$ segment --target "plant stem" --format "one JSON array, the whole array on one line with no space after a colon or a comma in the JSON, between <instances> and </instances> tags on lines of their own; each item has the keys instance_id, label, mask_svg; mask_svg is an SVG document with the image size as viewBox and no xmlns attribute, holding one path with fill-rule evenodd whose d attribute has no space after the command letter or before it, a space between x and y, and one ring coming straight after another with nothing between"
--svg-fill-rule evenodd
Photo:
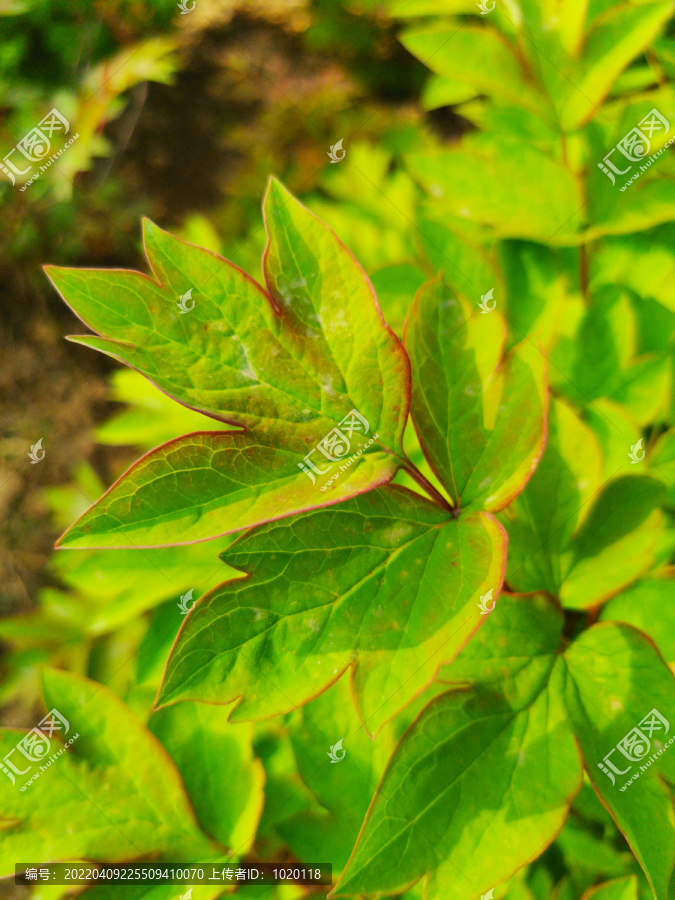
<instances>
[{"instance_id":1,"label":"plant stem","mask_svg":"<svg viewBox=\"0 0 675 900\"><path fill-rule=\"evenodd\" d=\"M451 505L429 481L409 460L404 459L404 469L436 503L444 509L451 512L455 518L459 513L458 508Z\"/></svg>"}]
</instances>

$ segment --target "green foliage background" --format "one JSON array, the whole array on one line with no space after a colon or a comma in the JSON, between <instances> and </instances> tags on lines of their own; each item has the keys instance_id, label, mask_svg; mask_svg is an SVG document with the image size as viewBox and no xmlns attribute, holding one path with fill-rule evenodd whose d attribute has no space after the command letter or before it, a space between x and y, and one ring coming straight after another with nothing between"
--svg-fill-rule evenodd
<instances>
[{"instance_id":1,"label":"green foliage background","mask_svg":"<svg viewBox=\"0 0 675 900\"><path fill-rule=\"evenodd\" d=\"M595 765L654 706L674 723L673 513L675 477L672 338L675 315L675 163L670 149L623 192L596 165L654 107L674 126L672 3L500 1L485 15L469 0L231 3L203 0L185 17L169 2L23 2L0 5L0 87L6 114L0 133L4 154L55 105L81 135L58 164L23 192L3 180L3 379L12 390L3 406L2 688L4 749L54 705L77 724L83 747L62 761L66 781L44 777L25 794L0 781L2 876L20 859L240 858L332 863L336 876L346 865L379 782L385 778L342 884L346 894L476 898L493 886L496 900L609 900L675 896L674 757L616 801ZM536 347L547 361L548 443L531 480L511 503L492 506L509 537L505 587L495 609L462 653L371 739L361 725L345 676L295 711L252 722L227 722L231 707L184 703L151 710L181 620L176 603L189 589L196 599L237 573L218 557L234 536L178 547L50 552L49 545L143 452L188 432L218 428L217 423L172 401L139 375L62 339L80 327L45 281L40 264L145 269L139 220L145 214L182 238L223 255L258 279L264 242L260 204L270 172L336 231L372 279L385 320L400 338L417 289L437 275L484 330L505 322L505 348ZM432 404L439 371L415 365L415 341L435 340L452 389L472 366L471 343L434 334L433 301L422 292L406 339L420 396L412 404ZM534 765L519 782L515 748L475 724L494 715ZM443 491L408 424L405 451L432 485ZM450 423L447 443L425 448L437 474L463 434ZM72 784L85 794L109 790L104 833L97 812L73 797ZM406 842L388 824L402 814L410 821L430 805L423 827ZM25 451L43 435L46 460L30 467ZM499 447L524 439L529 421L525 412ZM348 756L331 766L325 753L341 737ZM492 288L498 308L482 317L476 303ZM294 899L307 893L291 887L251 895ZM341 138L347 153L337 166L326 153ZM640 439L647 456L634 466L627 453ZM416 483L402 470L394 482L414 491ZM200 888L194 897L217 896L220 889ZM174 896L157 888L133 895ZM36 897L65 893L37 887ZM518 408L537 391L523 389Z\"/></svg>"}]
</instances>

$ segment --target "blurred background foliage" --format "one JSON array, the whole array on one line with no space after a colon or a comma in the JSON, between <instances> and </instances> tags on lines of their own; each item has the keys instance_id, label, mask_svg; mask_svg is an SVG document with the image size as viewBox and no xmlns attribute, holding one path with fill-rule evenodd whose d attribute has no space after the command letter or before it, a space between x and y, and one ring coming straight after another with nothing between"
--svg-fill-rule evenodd
<instances>
[{"instance_id":1,"label":"blurred background foliage","mask_svg":"<svg viewBox=\"0 0 675 900\"><path fill-rule=\"evenodd\" d=\"M630 498L628 449L641 439L647 456L640 470L663 484L663 493L624 526L626 570L608 603L567 604L584 621L618 617L648 632L669 664L675 664L671 586L675 497L672 334L675 317L675 160L670 150L623 193L596 165L653 107L675 126L675 48L670 2L503 0L486 16L469 0L202 0L184 16L172 0L6 0L0 3L0 142L4 154L54 106L68 119L78 140L26 191L0 180L2 427L0 442L0 511L5 535L0 550L0 696L7 725L31 727L41 703L40 665L63 667L109 686L166 743L194 798L200 794L171 739L176 727L219 744L239 791L222 799L232 821L209 823L210 810L196 810L210 833L261 858L345 863L388 755L415 710L407 710L374 742L358 734L351 744L367 782L337 783L333 767L317 768L327 750L311 736L311 721L331 722L334 736L359 731L344 679L302 711L251 726L227 726L224 713L189 721L188 704L150 715L166 657L182 619L176 605L189 589L196 598L233 573L216 556L231 539L166 549L51 553L52 541L142 452L185 432L217 427L217 423L179 406L134 373L62 339L82 328L45 281L42 263L145 269L140 237L141 215L230 259L258 278L264 238L259 202L272 172L337 231L373 280L386 321L401 335L410 302L422 281L442 270L456 292L474 305L491 289L508 323L509 344L528 337L546 352L557 431L541 466L581 456L600 484L614 478L619 496ZM599 882L618 878L606 897L649 897L648 885L611 819L586 784L562 833L540 858L499 889L496 900L574 900ZM519 501L503 514L517 559L519 534L527 542L528 493L539 489L534 479ZM513 589L534 590L537 578L526 571L509 583ZM31 466L26 451L42 436L46 458ZM408 452L432 481L410 428ZM332 165L327 151L341 139L347 155ZM551 572L547 590L565 596ZM266 896L303 896L291 887ZM639 536L639 555L626 549ZM592 489L578 484L580 500Z\"/></svg>"}]
</instances>

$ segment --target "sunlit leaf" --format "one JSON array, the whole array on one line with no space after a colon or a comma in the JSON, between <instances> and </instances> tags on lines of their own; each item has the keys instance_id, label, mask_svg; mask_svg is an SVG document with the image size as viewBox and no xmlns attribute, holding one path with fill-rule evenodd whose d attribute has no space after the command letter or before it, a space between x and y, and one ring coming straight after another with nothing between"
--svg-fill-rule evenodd
<instances>
[{"instance_id":1,"label":"sunlit leaf","mask_svg":"<svg viewBox=\"0 0 675 900\"><path fill-rule=\"evenodd\" d=\"M157 701L160 705L186 699L225 703L241 698L231 717L237 721L274 715L306 702L350 669L354 702L367 730L374 733L431 681L439 665L452 659L484 619L477 605L489 589L496 599L501 583L505 547L502 529L488 513L470 512L456 519L419 496L396 486L358 497L340 506L306 513L284 523L266 525L240 538L227 553L227 562L248 575L212 590L187 618L174 647Z\"/></svg>"},{"instance_id":2,"label":"sunlit leaf","mask_svg":"<svg viewBox=\"0 0 675 900\"><path fill-rule=\"evenodd\" d=\"M589 775L596 790L611 813L645 872L657 900L666 900L675 867L675 834L672 823L675 812L672 789L675 784L675 754L672 749L675 714L675 681L653 646L643 635L628 626L605 622L582 633L565 654L570 675L567 681L566 695L569 711ZM627 736L626 754L616 745ZM607 759L618 772L607 765Z\"/></svg>"},{"instance_id":3,"label":"sunlit leaf","mask_svg":"<svg viewBox=\"0 0 675 900\"><path fill-rule=\"evenodd\" d=\"M547 397L545 383L545 361L540 351L529 341L522 342L503 359L505 328L499 313L493 310L485 314L461 301L439 279L421 288L415 300L405 339L413 371L412 417L425 454L456 507L478 506L492 511L502 509L523 489L541 454L545 440ZM489 310L498 301L494 298L485 301Z\"/></svg>"},{"instance_id":4,"label":"sunlit leaf","mask_svg":"<svg viewBox=\"0 0 675 900\"><path fill-rule=\"evenodd\" d=\"M564 821L570 800L581 784L581 762L565 713L563 698L564 679L556 655L560 634L560 617L544 599L533 601L534 616L530 615L531 601L504 596L484 628L466 649L472 658L463 666L463 653L456 662L460 677L470 677L473 690L453 690L434 699L411 726L395 752L375 796L350 861L335 891L336 895L398 890L427 874L427 898L452 897L464 900L475 897L502 882L552 840ZM454 665L446 670L452 678Z\"/></svg>"}]
</instances>

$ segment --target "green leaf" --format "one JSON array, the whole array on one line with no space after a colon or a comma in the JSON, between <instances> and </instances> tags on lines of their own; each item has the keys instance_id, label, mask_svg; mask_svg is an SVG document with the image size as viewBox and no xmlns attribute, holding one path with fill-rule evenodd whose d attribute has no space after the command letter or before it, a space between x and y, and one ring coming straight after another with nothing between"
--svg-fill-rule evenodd
<instances>
[{"instance_id":1,"label":"green leaf","mask_svg":"<svg viewBox=\"0 0 675 900\"><path fill-rule=\"evenodd\" d=\"M78 341L101 350L135 368L185 406L248 431L189 436L161 447L141 460L62 538L61 547L150 546L198 541L247 527L270 518L343 498L389 481L396 469L409 403L409 366L400 343L382 320L373 290L364 272L333 232L274 181L270 182L265 202L265 220L269 237L263 261L269 294L231 263L174 237L145 220L145 245L154 280L137 272L47 268L50 279L81 319L104 337L81 337ZM303 459L355 409L368 423L351 430L351 453L364 452L351 473L324 495L308 478ZM194 292L190 313L182 314L176 301L190 289ZM218 471L228 456L233 460L227 476ZM278 475L268 484L268 470ZM370 444L364 434L379 436Z\"/></svg>"},{"instance_id":2,"label":"green leaf","mask_svg":"<svg viewBox=\"0 0 675 900\"><path fill-rule=\"evenodd\" d=\"M556 839L556 847L562 854L569 871L577 873L589 871L596 877L614 877L622 875L634 865L633 857L628 850L619 853L605 835L595 833L583 823L571 816Z\"/></svg>"},{"instance_id":3,"label":"green leaf","mask_svg":"<svg viewBox=\"0 0 675 900\"><path fill-rule=\"evenodd\" d=\"M637 878L633 875L628 875L596 886L590 889L584 896L584 900L638 900L637 883Z\"/></svg>"},{"instance_id":4,"label":"green leaf","mask_svg":"<svg viewBox=\"0 0 675 900\"><path fill-rule=\"evenodd\" d=\"M65 548L129 547L139 548L159 547L207 540L292 514L301 509L334 503L384 483L392 478L397 468L396 458L385 452L365 449L367 435L354 433L350 439L351 446L343 462L318 461L318 451L313 458L318 469L313 481L298 467L310 447L303 443L293 444L257 431L249 432L200 432L171 441L144 456L129 468L111 487L59 540L55 546Z\"/></svg>"},{"instance_id":5,"label":"green leaf","mask_svg":"<svg viewBox=\"0 0 675 900\"><path fill-rule=\"evenodd\" d=\"M599 616L600 621L611 621L627 623L642 631L652 639L664 659L671 665L675 665L675 606L671 601L674 585L672 578L664 577L650 577L639 581L617 594L604 605Z\"/></svg>"},{"instance_id":6,"label":"green leaf","mask_svg":"<svg viewBox=\"0 0 675 900\"><path fill-rule=\"evenodd\" d=\"M421 98L422 108L427 111L433 110L441 107L459 104L476 97L478 93L475 87L462 81L436 74L432 74L426 83Z\"/></svg>"},{"instance_id":7,"label":"green leaf","mask_svg":"<svg viewBox=\"0 0 675 900\"><path fill-rule=\"evenodd\" d=\"M564 678L556 659L562 618L543 597L528 600L503 596L483 629L466 649L472 658L464 665L464 652L446 673L472 678L472 691L457 689L435 698L414 722L395 751L376 794L347 868L335 890L335 895L397 891L426 874L428 900L451 897L461 900L473 899L510 876L551 841L564 822L570 801L581 784L581 760L567 721L563 699Z\"/></svg>"},{"instance_id":8,"label":"green leaf","mask_svg":"<svg viewBox=\"0 0 675 900\"><path fill-rule=\"evenodd\" d=\"M135 370L124 368L114 372L111 381L111 399L127 404L129 408L105 420L95 431L96 442L115 446L126 445L137 446L146 451L184 434L212 428L215 421L175 402Z\"/></svg>"},{"instance_id":9,"label":"green leaf","mask_svg":"<svg viewBox=\"0 0 675 900\"><path fill-rule=\"evenodd\" d=\"M383 267L371 275L371 280L387 322L400 338L403 333L403 328L409 308L419 287L427 280L425 273L416 266L408 264L402 264Z\"/></svg>"},{"instance_id":10,"label":"green leaf","mask_svg":"<svg viewBox=\"0 0 675 900\"><path fill-rule=\"evenodd\" d=\"M672 732L675 719L675 683L672 675L649 640L629 626L603 622L582 633L565 654L569 671L566 694L569 711L589 775L597 792L625 836L648 879L657 900L667 900L675 866L675 833L672 828L675 806L671 789L675 784L675 752L672 748ZM627 758L616 745L626 737L632 737L637 739ZM667 729L656 716L653 727L646 722L654 709L668 722ZM605 774L608 759L622 774Z\"/></svg>"},{"instance_id":11,"label":"green leaf","mask_svg":"<svg viewBox=\"0 0 675 900\"><path fill-rule=\"evenodd\" d=\"M254 726L247 723L236 725L228 724L228 708L191 703L183 703L157 711L150 717L148 728L161 742L177 766L192 800L198 819L204 830L239 856L249 851L254 840L263 802L264 771L261 762L254 758L251 745Z\"/></svg>"},{"instance_id":12,"label":"green leaf","mask_svg":"<svg viewBox=\"0 0 675 900\"><path fill-rule=\"evenodd\" d=\"M569 303L571 292L565 279L561 277L561 270L571 273L578 264L576 251L570 249L558 250L532 242L514 241L504 241L499 244L500 259L504 274L506 317L514 342L527 336L534 343L545 348L551 343L560 327L560 315Z\"/></svg>"},{"instance_id":13,"label":"green leaf","mask_svg":"<svg viewBox=\"0 0 675 900\"><path fill-rule=\"evenodd\" d=\"M545 439L547 399L544 356L530 341L523 342L502 359L505 336L504 323L497 313L473 313L466 303L456 298L440 278L419 289L404 339L413 371L412 417L427 459L456 506L478 506L493 511L503 508L523 489L542 452Z\"/></svg>"},{"instance_id":14,"label":"green leaf","mask_svg":"<svg viewBox=\"0 0 675 900\"><path fill-rule=\"evenodd\" d=\"M225 703L241 698L231 717L236 721L265 717L287 711L317 695L351 667L352 692L359 716L372 734L431 682L440 663L451 661L483 620L477 605L482 594L500 589L505 548L502 529L488 513L472 512L455 519L421 497L399 487L387 487L326 510L310 511L282 524L264 526L236 541L227 555L228 562L248 577L225 583L205 596L186 620L175 645L158 698L159 705L186 699Z\"/></svg>"},{"instance_id":15,"label":"green leaf","mask_svg":"<svg viewBox=\"0 0 675 900\"><path fill-rule=\"evenodd\" d=\"M187 889L191 888L190 900L211 900L224 895L222 880L221 884L193 885L185 884L181 886L169 884L153 885L136 884L132 883L121 885L99 883L89 888L81 895L84 900L137 900L176 900L177 897L181 898L187 893ZM215 866L219 872L222 867Z\"/></svg>"},{"instance_id":16,"label":"green leaf","mask_svg":"<svg viewBox=\"0 0 675 900\"><path fill-rule=\"evenodd\" d=\"M551 376L557 390L582 407L601 397L626 406L629 414L638 425L646 424L657 418L665 418L670 391L668 362L662 353L644 353L644 345L650 336L640 333L640 321L627 294L614 287L602 289L592 298L592 302L575 331L575 340L571 348L571 360L561 360L554 351Z\"/></svg>"},{"instance_id":17,"label":"green leaf","mask_svg":"<svg viewBox=\"0 0 675 900\"><path fill-rule=\"evenodd\" d=\"M100 551L92 553L70 554L60 553L53 557L53 566L60 579L70 588L77 591L85 607L78 613L82 630L92 634L100 634L122 625L169 598L175 599L173 607L175 611L181 593L193 589L198 595L217 580L235 575L232 569L222 563L219 567L214 564L215 557L228 543L227 539L216 542L171 549L166 548ZM209 584L205 583L206 578L210 578Z\"/></svg>"},{"instance_id":18,"label":"green leaf","mask_svg":"<svg viewBox=\"0 0 675 900\"><path fill-rule=\"evenodd\" d=\"M443 277L455 293L469 302L478 301L479 295L486 285L501 285L501 275L492 264L487 250L482 247L475 238L473 244L463 232L465 223L457 219L453 221L445 212L439 216L438 210L433 209L418 217L417 234L422 251L428 260L434 273L443 271Z\"/></svg>"},{"instance_id":19,"label":"green leaf","mask_svg":"<svg viewBox=\"0 0 675 900\"><path fill-rule=\"evenodd\" d=\"M623 474L644 474L641 466L633 468L626 448L637 444L643 435L629 411L618 403L602 398L598 398L583 411L583 420L591 429L600 446L602 455L602 470L601 481L606 481L623 469ZM626 460L629 464L626 470Z\"/></svg>"},{"instance_id":20,"label":"green leaf","mask_svg":"<svg viewBox=\"0 0 675 900\"><path fill-rule=\"evenodd\" d=\"M569 546L569 567L559 594L563 605L573 608L586 608L604 600L629 583L655 563L661 532L661 513L657 508L663 494L663 486L647 476L626 476L609 483L596 499L586 519L571 540Z\"/></svg>"},{"instance_id":21,"label":"green leaf","mask_svg":"<svg viewBox=\"0 0 675 900\"><path fill-rule=\"evenodd\" d=\"M535 147L515 141L497 140L488 135L464 137L459 149L411 153L406 156L406 162L411 173L436 200L436 219L443 215L459 217L491 228L495 236L537 240L554 245L567 245L578 243L583 201L578 183L573 174L559 162Z\"/></svg>"},{"instance_id":22,"label":"green leaf","mask_svg":"<svg viewBox=\"0 0 675 900\"><path fill-rule=\"evenodd\" d=\"M675 240L675 224L668 223L642 233L606 238L591 257L591 286L594 290L601 286L619 284L631 289L641 296L656 299L675 314L675 261L671 249Z\"/></svg>"},{"instance_id":23,"label":"green leaf","mask_svg":"<svg viewBox=\"0 0 675 900\"><path fill-rule=\"evenodd\" d=\"M516 53L495 30L464 24L459 27L428 26L407 31L399 38L406 49L437 74L471 86L477 94L485 94L510 100L537 112L546 108L542 97L523 73Z\"/></svg>"},{"instance_id":24,"label":"green leaf","mask_svg":"<svg viewBox=\"0 0 675 900\"><path fill-rule=\"evenodd\" d=\"M669 430L660 437L654 448L653 456L650 461L654 476L662 480L667 489L666 505L670 508L675 508L675 431Z\"/></svg>"},{"instance_id":25,"label":"green leaf","mask_svg":"<svg viewBox=\"0 0 675 900\"><path fill-rule=\"evenodd\" d=\"M618 4L597 17L585 38L581 57L570 71L555 70L548 60L539 58L539 64L550 70L549 90L553 95L562 130L575 131L597 114L602 103L616 78L633 59L643 52L672 14L672 3L668 2L645 3L638 5Z\"/></svg>"},{"instance_id":26,"label":"green leaf","mask_svg":"<svg viewBox=\"0 0 675 900\"><path fill-rule=\"evenodd\" d=\"M347 679L341 679L295 714L287 727L300 778L317 799L317 807L300 811L280 822L276 828L294 854L305 864L324 858L331 860L334 876L344 868L357 837L370 801L395 745L392 725L387 726L374 742L364 731L351 701ZM346 756L338 763L331 762L328 753L340 739Z\"/></svg>"},{"instance_id":27,"label":"green leaf","mask_svg":"<svg viewBox=\"0 0 675 900\"><path fill-rule=\"evenodd\" d=\"M307 383L309 373L314 376L314 387L323 415L332 417L331 428L355 406L380 434L381 443L395 452L400 448L407 415L408 365L400 343L382 320L373 289L361 267L333 232L288 193L277 180L271 179L265 200L264 209L268 240L263 260L266 285L288 332L288 341L303 362L302 386Z\"/></svg>"},{"instance_id":28,"label":"green leaf","mask_svg":"<svg viewBox=\"0 0 675 900\"><path fill-rule=\"evenodd\" d=\"M524 491L500 517L510 537L507 580L511 588L520 591L548 590L570 608L586 608L602 602L627 585L656 562L662 528L658 507L664 489L656 480L640 475L625 475L600 486L601 458L597 442L592 432L561 402L552 404L548 444L539 466Z\"/></svg>"},{"instance_id":29,"label":"green leaf","mask_svg":"<svg viewBox=\"0 0 675 900\"><path fill-rule=\"evenodd\" d=\"M564 578L563 556L573 532L587 514L589 502L600 486L601 456L597 441L591 431L567 405L553 399L549 412L547 444L541 460L525 489L515 501L499 518L508 531L510 543L507 564L507 580L512 589L523 592L545 590L554 595L558 594Z\"/></svg>"},{"instance_id":30,"label":"green leaf","mask_svg":"<svg viewBox=\"0 0 675 900\"><path fill-rule=\"evenodd\" d=\"M4 776L0 782L0 817L12 826L5 829L0 854L0 872L5 875L13 874L16 860L61 860L82 859L112 862L137 859L152 854L161 859L186 862L216 857L222 851L200 830L177 769L159 743L107 687L59 670L45 670L43 678L46 709L56 709L69 723L68 740L79 735L62 753L62 741L54 736L48 752L60 754L43 773L16 750L11 759L18 769L30 769L24 776L16 774L14 784ZM0 730L1 754L3 758L26 733L11 729ZM38 777L23 792L20 787L37 773ZM58 816L45 815L46 810L58 811Z\"/></svg>"}]
</instances>

